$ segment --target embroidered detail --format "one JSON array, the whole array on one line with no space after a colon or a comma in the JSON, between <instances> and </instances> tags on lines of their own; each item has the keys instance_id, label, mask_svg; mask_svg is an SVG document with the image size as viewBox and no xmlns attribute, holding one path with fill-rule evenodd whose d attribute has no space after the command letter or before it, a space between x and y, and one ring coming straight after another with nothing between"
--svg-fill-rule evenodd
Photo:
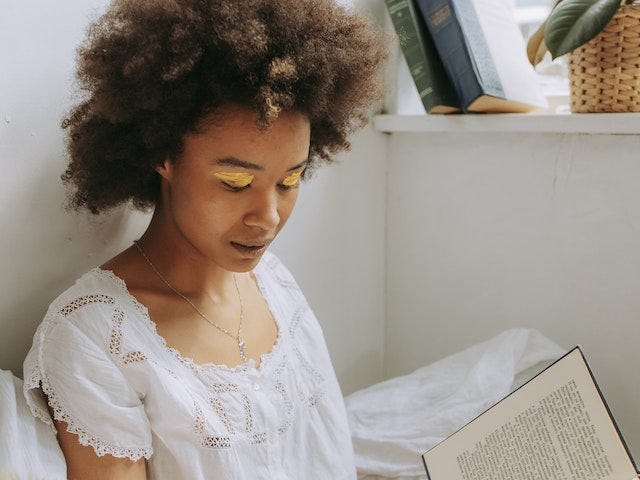
<instances>
[{"instance_id":1,"label":"embroidered detail","mask_svg":"<svg viewBox=\"0 0 640 480\"><path fill-rule=\"evenodd\" d=\"M324 381L324 377L307 362L298 349L294 344L292 348L298 359L304 368L311 377L315 380L316 384L321 385Z\"/></svg>"},{"instance_id":2,"label":"embroidered detail","mask_svg":"<svg viewBox=\"0 0 640 480\"><path fill-rule=\"evenodd\" d=\"M301 386L301 382L294 382L296 385L298 397L302 403L311 408L316 406L325 393L325 389L322 387L325 380L324 376L320 374L317 370L312 367L309 363L302 355L295 345L292 348L304 370L307 372L307 376L314 380L316 391L311 393L306 398Z\"/></svg>"},{"instance_id":3,"label":"embroidered detail","mask_svg":"<svg viewBox=\"0 0 640 480\"><path fill-rule=\"evenodd\" d=\"M143 352L139 351L132 351L122 356L122 360L124 364L139 362L143 361L148 359L147 358L146 356Z\"/></svg>"},{"instance_id":4,"label":"embroidered detail","mask_svg":"<svg viewBox=\"0 0 640 480\"><path fill-rule=\"evenodd\" d=\"M296 390L298 394L298 397L301 402L304 401L305 397L304 393L299 382L296 382Z\"/></svg>"},{"instance_id":5,"label":"embroidered detail","mask_svg":"<svg viewBox=\"0 0 640 480\"><path fill-rule=\"evenodd\" d=\"M201 446L219 449L231 447L231 439L227 436L218 436L206 435L204 432L204 426L205 422L203 413L199 405L194 400L195 417L194 430L201 438Z\"/></svg>"},{"instance_id":6,"label":"embroidered detail","mask_svg":"<svg viewBox=\"0 0 640 480\"><path fill-rule=\"evenodd\" d=\"M60 315L65 317L72 313L80 307L95 303L102 303L112 305L116 304L113 298L109 296L101 294L93 294L79 297L70 302L60 309L58 312Z\"/></svg>"},{"instance_id":7,"label":"embroidered detail","mask_svg":"<svg viewBox=\"0 0 640 480\"><path fill-rule=\"evenodd\" d=\"M147 359L147 357L142 351L132 351L122 354L122 336L123 338L122 326L124 319L124 311L116 304L112 318L112 325L109 348L110 353L119 357L121 361L125 364L133 363L143 361Z\"/></svg>"},{"instance_id":8,"label":"embroidered detail","mask_svg":"<svg viewBox=\"0 0 640 480\"><path fill-rule=\"evenodd\" d=\"M325 392L324 391L320 391L320 392L314 394L307 399L307 405L310 407L315 407L321 398L323 398Z\"/></svg>"},{"instance_id":9,"label":"embroidered detail","mask_svg":"<svg viewBox=\"0 0 640 480\"><path fill-rule=\"evenodd\" d=\"M275 390L281 394L285 406L285 410L284 414L285 418L284 422L278 427L278 431L281 435L289 428L292 422L291 418L293 410L293 406L289 399L285 388L283 384L279 381L274 386Z\"/></svg>"},{"instance_id":10,"label":"embroidered detail","mask_svg":"<svg viewBox=\"0 0 640 480\"><path fill-rule=\"evenodd\" d=\"M112 319L113 323L113 327L111 331L110 339L109 348L110 353L118 355L120 353L122 336L122 331L121 327L123 315L123 312L118 308L119 311L114 312Z\"/></svg>"},{"instance_id":11,"label":"embroidered detail","mask_svg":"<svg viewBox=\"0 0 640 480\"><path fill-rule=\"evenodd\" d=\"M59 314L65 317L82 307L92 304L104 304L113 306L112 323L109 345L109 351L112 355L116 355L125 364L139 362L147 359L147 357L142 351L132 351L122 354L122 326L125 315L123 310L117 303L113 297L102 294L92 294L79 297L70 302L59 310Z\"/></svg>"},{"instance_id":12,"label":"embroidered detail","mask_svg":"<svg viewBox=\"0 0 640 480\"><path fill-rule=\"evenodd\" d=\"M236 392L238 389L237 385L231 384L225 384L217 383L212 385L212 389L216 394L232 392Z\"/></svg>"},{"instance_id":13,"label":"embroidered detail","mask_svg":"<svg viewBox=\"0 0 640 480\"><path fill-rule=\"evenodd\" d=\"M211 403L219 417L222 422L227 430L231 435L235 434L235 430L229 420L225 410L222 405L218 398L211 397L207 400Z\"/></svg>"},{"instance_id":14,"label":"embroidered detail","mask_svg":"<svg viewBox=\"0 0 640 480\"><path fill-rule=\"evenodd\" d=\"M241 393L243 406L245 413L245 429L247 433L251 434L253 433L254 425L252 410L251 405L249 399L245 393Z\"/></svg>"},{"instance_id":15,"label":"embroidered detail","mask_svg":"<svg viewBox=\"0 0 640 480\"><path fill-rule=\"evenodd\" d=\"M310 308L306 302L304 302L297 307L293 315L289 324L289 336L294 339L296 331L299 325L305 314L307 314L310 310Z\"/></svg>"},{"instance_id":16,"label":"embroidered detail","mask_svg":"<svg viewBox=\"0 0 640 480\"><path fill-rule=\"evenodd\" d=\"M240 391L237 385L228 383L224 384L219 383L212 386L212 390L216 396L210 396L208 399L209 403L213 406L220 420L230 435L224 436L212 435L205 431L205 420L203 410L194 399L194 408L196 413L194 423L194 430L197 435L201 437L201 445L207 447L216 449L221 448L230 448L236 443L231 437L240 435L231 423L221 400L217 395L231 393L240 394L245 415L245 432L250 444L259 444L264 443L267 439L267 431L254 433L254 420L252 412L251 402L246 394Z\"/></svg>"}]
</instances>

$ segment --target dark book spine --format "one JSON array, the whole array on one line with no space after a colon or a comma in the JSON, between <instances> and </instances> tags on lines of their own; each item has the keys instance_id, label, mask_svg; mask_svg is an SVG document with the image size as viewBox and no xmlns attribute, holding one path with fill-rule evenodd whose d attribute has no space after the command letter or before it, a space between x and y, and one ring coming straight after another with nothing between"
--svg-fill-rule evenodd
<instances>
[{"instance_id":1,"label":"dark book spine","mask_svg":"<svg viewBox=\"0 0 640 480\"><path fill-rule=\"evenodd\" d=\"M485 93L481 84L472 58L467 48L464 35L460 23L456 17L452 0L415 0L419 14L422 16L442 61L445 70L459 97L464 111L479 97Z\"/></svg>"},{"instance_id":2,"label":"dark book spine","mask_svg":"<svg viewBox=\"0 0 640 480\"><path fill-rule=\"evenodd\" d=\"M435 46L420 16L417 12L412 0L384 0L399 39L400 45L413 79L426 112L442 113L458 111L462 108L456 93L446 73Z\"/></svg>"}]
</instances>

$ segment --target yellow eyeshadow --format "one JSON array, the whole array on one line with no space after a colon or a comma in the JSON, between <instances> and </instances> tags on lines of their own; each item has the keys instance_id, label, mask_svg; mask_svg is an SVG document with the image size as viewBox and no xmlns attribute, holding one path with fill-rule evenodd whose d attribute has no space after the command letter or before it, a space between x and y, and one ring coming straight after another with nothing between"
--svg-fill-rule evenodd
<instances>
[{"instance_id":1,"label":"yellow eyeshadow","mask_svg":"<svg viewBox=\"0 0 640 480\"><path fill-rule=\"evenodd\" d=\"M288 187L292 187L296 185L299 181L299 179L302 173L302 171L298 171L300 172L295 172L289 175L283 179L282 184Z\"/></svg>"},{"instance_id":2,"label":"yellow eyeshadow","mask_svg":"<svg viewBox=\"0 0 640 480\"><path fill-rule=\"evenodd\" d=\"M229 184L235 187L244 187L249 185L252 181L255 175L243 172L226 173L218 172L213 174L224 182Z\"/></svg>"}]
</instances>

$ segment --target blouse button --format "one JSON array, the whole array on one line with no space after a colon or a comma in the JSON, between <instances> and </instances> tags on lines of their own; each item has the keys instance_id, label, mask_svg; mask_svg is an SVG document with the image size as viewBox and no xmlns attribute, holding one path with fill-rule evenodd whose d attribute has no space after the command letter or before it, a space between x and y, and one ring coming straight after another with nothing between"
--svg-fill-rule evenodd
<instances>
[{"instance_id":1,"label":"blouse button","mask_svg":"<svg viewBox=\"0 0 640 480\"><path fill-rule=\"evenodd\" d=\"M256 383L253 384L253 389L257 391L258 390L260 389L260 385Z\"/></svg>"}]
</instances>

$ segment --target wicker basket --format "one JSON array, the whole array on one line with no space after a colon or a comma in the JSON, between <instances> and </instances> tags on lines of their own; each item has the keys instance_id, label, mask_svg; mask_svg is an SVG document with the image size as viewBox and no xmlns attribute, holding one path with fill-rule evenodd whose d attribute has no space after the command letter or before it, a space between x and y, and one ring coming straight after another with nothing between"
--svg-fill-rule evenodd
<instances>
[{"instance_id":1,"label":"wicker basket","mask_svg":"<svg viewBox=\"0 0 640 480\"><path fill-rule=\"evenodd\" d=\"M569 53L570 98L571 111L575 113L600 112L640 112L640 6L621 5L610 22L598 36Z\"/></svg>"}]
</instances>

